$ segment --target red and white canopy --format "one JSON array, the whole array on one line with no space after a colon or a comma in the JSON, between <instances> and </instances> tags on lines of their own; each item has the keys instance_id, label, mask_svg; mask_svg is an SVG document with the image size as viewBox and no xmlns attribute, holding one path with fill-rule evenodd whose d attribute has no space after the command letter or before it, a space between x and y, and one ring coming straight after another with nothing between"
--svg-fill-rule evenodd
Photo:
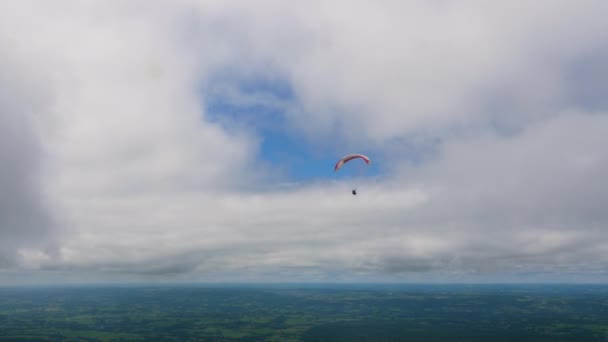
<instances>
[{"instance_id":1,"label":"red and white canopy","mask_svg":"<svg viewBox=\"0 0 608 342\"><path fill-rule=\"evenodd\" d=\"M357 159L361 159L365 161L365 163L369 165L371 161L367 156L360 154L349 154L340 159L336 164L334 170L334 172L338 171L344 164L352 160Z\"/></svg>"}]
</instances>

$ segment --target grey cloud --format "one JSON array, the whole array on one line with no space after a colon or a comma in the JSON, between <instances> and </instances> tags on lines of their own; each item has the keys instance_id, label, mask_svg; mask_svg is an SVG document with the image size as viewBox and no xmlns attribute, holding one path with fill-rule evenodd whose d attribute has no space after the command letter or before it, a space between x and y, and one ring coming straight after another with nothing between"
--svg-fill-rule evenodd
<instances>
[{"instance_id":1,"label":"grey cloud","mask_svg":"<svg viewBox=\"0 0 608 342\"><path fill-rule=\"evenodd\" d=\"M605 89L608 82L608 49L604 46L596 46L583 54L572 62L568 67L565 76L568 85L567 98L567 104L574 107L582 108L590 112L604 112L608 111L608 97L605 96ZM608 42L608 35L603 38L604 42Z\"/></svg>"},{"instance_id":2,"label":"grey cloud","mask_svg":"<svg viewBox=\"0 0 608 342\"><path fill-rule=\"evenodd\" d=\"M428 272L441 268L441 265L438 265L438 261L434 259L422 259L399 257L386 257L378 265L374 265L374 268L378 269L382 272L393 273L424 272Z\"/></svg>"},{"instance_id":3,"label":"grey cloud","mask_svg":"<svg viewBox=\"0 0 608 342\"><path fill-rule=\"evenodd\" d=\"M0 267L14 266L18 259L16 254L20 247L43 247L52 237L54 228L54 220L42 187L43 165L43 150L33 123L36 114L48 102L48 97L37 83L38 78L27 71L28 65L17 60L21 57L13 55L13 51L9 51L10 45L3 44L0 38L0 108Z\"/></svg>"},{"instance_id":4,"label":"grey cloud","mask_svg":"<svg viewBox=\"0 0 608 342\"><path fill-rule=\"evenodd\" d=\"M137 263L127 260L122 262L110 263L103 263L87 265L48 265L41 268L42 271L53 271L79 273L93 273L104 274L107 276L128 275L132 278L143 277L168 277L185 273L191 273L196 269L197 263L186 260L176 258L175 256L171 256L164 260L148 260L145 262Z\"/></svg>"}]
</instances>

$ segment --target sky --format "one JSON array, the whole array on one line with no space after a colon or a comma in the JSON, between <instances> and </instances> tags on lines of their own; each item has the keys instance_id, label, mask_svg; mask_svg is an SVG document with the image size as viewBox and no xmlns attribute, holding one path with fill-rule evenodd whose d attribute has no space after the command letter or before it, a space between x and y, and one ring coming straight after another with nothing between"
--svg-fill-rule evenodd
<instances>
[{"instance_id":1,"label":"sky","mask_svg":"<svg viewBox=\"0 0 608 342\"><path fill-rule=\"evenodd\" d=\"M603 0L475 1L342 1L134 0L130 1L23 0L0 2L0 285L109 282L608 282L608 105L608 2ZM373 159L370 166L354 161L335 174L332 167L340 157L359 152Z\"/></svg>"}]
</instances>

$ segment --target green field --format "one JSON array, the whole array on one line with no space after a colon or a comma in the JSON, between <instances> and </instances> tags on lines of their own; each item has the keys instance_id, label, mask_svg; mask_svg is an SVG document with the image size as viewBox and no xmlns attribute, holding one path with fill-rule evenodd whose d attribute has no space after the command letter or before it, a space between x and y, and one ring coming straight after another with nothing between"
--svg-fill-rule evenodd
<instances>
[{"instance_id":1,"label":"green field","mask_svg":"<svg viewBox=\"0 0 608 342\"><path fill-rule=\"evenodd\" d=\"M376 285L335 285L193 286L109 286L0 288L0 341L313 341L524 341L589 341L608 340L608 286L594 285Z\"/></svg>"}]
</instances>

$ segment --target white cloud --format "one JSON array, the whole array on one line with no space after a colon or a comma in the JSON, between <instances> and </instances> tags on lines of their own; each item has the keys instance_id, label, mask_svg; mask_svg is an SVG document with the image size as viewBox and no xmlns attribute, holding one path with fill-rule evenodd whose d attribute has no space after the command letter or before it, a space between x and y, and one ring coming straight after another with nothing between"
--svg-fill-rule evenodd
<instances>
[{"instance_id":1,"label":"white cloud","mask_svg":"<svg viewBox=\"0 0 608 342\"><path fill-rule=\"evenodd\" d=\"M329 2L308 2L304 5L270 2L235 8L228 6L221 13L227 18L238 17L238 26L227 20L228 29L244 41L233 38L252 60L265 59L287 74L294 86L303 108L293 120L295 125L318 137L324 133L340 133L351 140L374 142L426 130L446 129L454 126L471 125L491 119L518 122L551 115L563 101L566 73L570 64L599 48L606 39L606 25L601 18L607 5L599 0L576 4L566 1L504 4L481 2L472 2L465 5L448 2L357 2L333 1Z\"/></svg>"}]
</instances>

